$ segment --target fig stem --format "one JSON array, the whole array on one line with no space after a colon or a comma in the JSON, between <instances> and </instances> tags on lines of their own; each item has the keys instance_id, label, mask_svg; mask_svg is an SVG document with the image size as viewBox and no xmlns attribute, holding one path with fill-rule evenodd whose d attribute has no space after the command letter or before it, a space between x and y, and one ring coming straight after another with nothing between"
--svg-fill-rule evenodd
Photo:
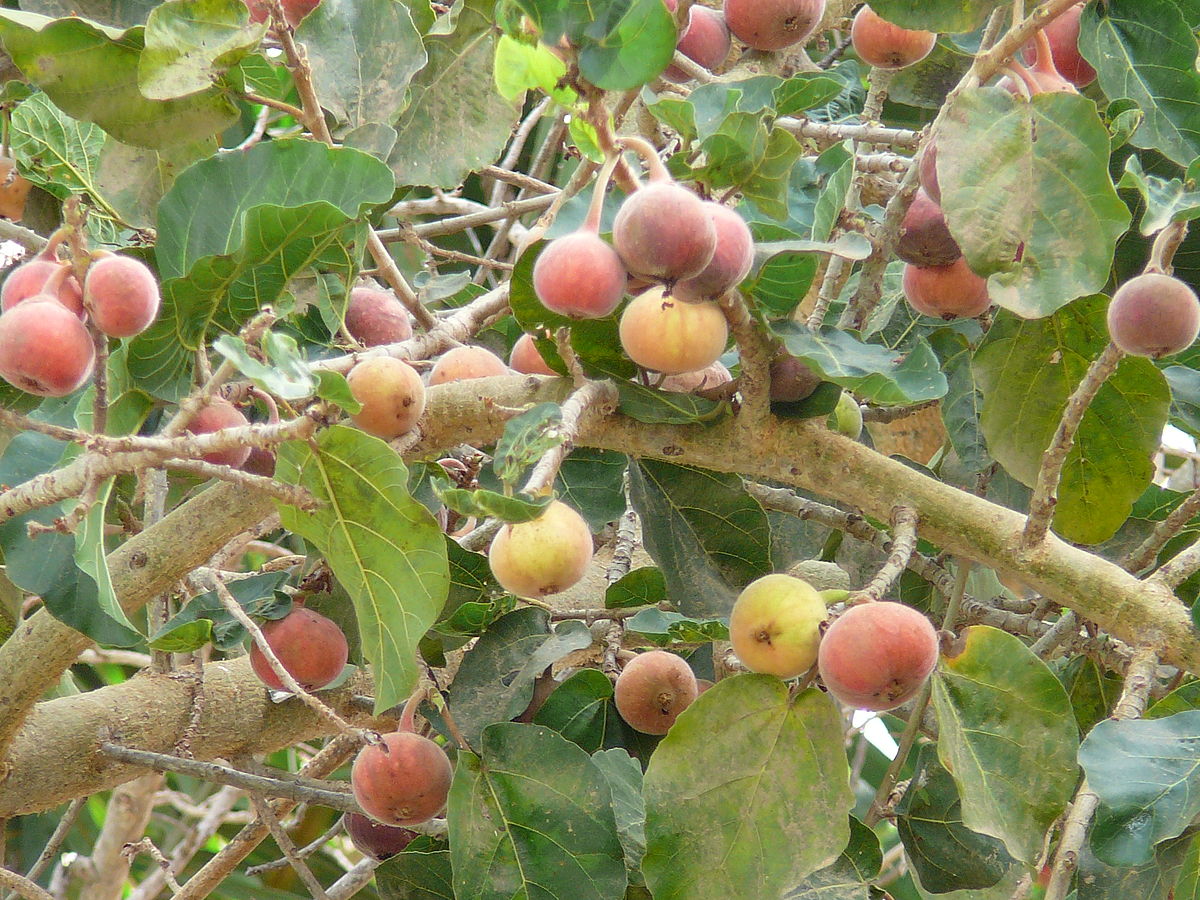
<instances>
[{"instance_id":1,"label":"fig stem","mask_svg":"<svg viewBox=\"0 0 1200 900\"><path fill-rule=\"evenodd\" d=\"M1036 71L1057 75L1061 77L1054 62L1050 43L1043 29L1039 29L1034 36L1036 47L1036 60L1034 66Z\"/></svg>"},{"instance_id":2,"label":"fig stem","mask_svg":"<svg viewBox=\"0 0 1200 900\"><path fill-rule=\"evenodd\" d=\"M1027 68L1015 60L1011 60L1004 68L1023 97L1027 100L1031 99L1032 95L1039 93L1041 89Z\"/></svg>"},{"instance_id":3,"label":"fig stem","mask_svg":"<svg viewBox=\"0 0 1200 900\"><path fill-rule=\"evenodd\" d=\"M426 696L426 691L424 685L419 685L407 701L402 711L397 731L415 733L415 712L420 703Z\"/></svg>"},{"instance_id":4,"label":"fig stem","mask_svg":"<svg viewBox=\"0 0 1200 900\"><path fill-rule=\"evenodd\" d=\"M70 226L64 225L54 231L49 237L45 246L37 256L37 258L49 261L58 261L58 257L57 252L58 248L67 237L70 232Z\"/></svg>"},{"instance_id":5,"label":"fig stem","mask_svg":"<svg viewBox=\"0 0 1200 900\"><path fill-rule=\"evenodd\" d=\"M641 157L647 169L649 180L653 182L658 181L670 182L674 180L658 155L656 149L647 141L637 136L624 136L617 139L616 143L623 148L633 150Z\"/></svg>"},{"instance_id":6,"label":"fig stem","mask_svg":"<svg viewBox=\"0 0 1200 900\"><path fill-rule=\"evenodd\" d=\"M604 203L609 182L613 172L621 157L621 152L617 150L607 157L597 176L593 189L593 193L585 220L580 230L595 234L599 233Z\"/></svg>"}]
</instances>

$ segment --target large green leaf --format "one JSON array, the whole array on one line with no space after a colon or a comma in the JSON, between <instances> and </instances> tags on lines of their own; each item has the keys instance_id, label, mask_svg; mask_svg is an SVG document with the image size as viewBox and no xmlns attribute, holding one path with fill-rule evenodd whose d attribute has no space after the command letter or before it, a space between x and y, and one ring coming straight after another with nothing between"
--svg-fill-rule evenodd
<instances>
[{"instance_id":1,"label":"large green leaf","mask_svg":"<svg viewBox=\"0 0 1200 900\"><path fill-rule=\"evenodd\" d=\"M313 69L314 83L322 106L351 128L368 123L391 123L406 107L409 81L428 61L424 47L407 5L395 0L322 0L315 10L306 17L297 30L297 39L303 42Z\"/></svg>"},{"instance_id":2,"label":"large green leaf","mask_svg":"<svg viewBox=\"0 0 1200 900\"><path fill-rule=\"evenodd\" d=\"M1106 297L1096 296L1075 301L1044 320L1023 320L1010 313L999 313L974 358L973 372L985 398L980 423L991 454L1014 477L1030 487L1035 484L1044 451L1049 446L1068 399L1092 361L1109 342L1105 320ZM1170 396L1162 374L1147 358L1125 358L1085 412L1062 472L1053 527L1066 539L1095 544L1112 536L1128 516L1133 504L1149 484L1154 473L1152 459L1167 419Z\"/></svg>"},{"instance_id":3,"label":"large green leaf","mask_svg":"<svg viewBox=\"0 0 1200 900\"><path fill-rule=\"evenodd\" d=\"M919 341L907 352L895 351L881 345L864 343L848 332L831 329L814 332L795 321L772 323L772 331L782 339L789 354L803 360L825 380L851 390L858 397L882 405L905 405L925 400L938 399L946 394L948 385L937 358L926 342Z\"/></svg>"},{"instance_id":4,"label":"large green leaf","mask_svg":"<svg viewBox=\"0 0 1200 900\"><path fill-rule=\"evenodd\" d=\"M1184 167L1200 154L1200 110L1194 100L1200 92L1200 75L1196 70L1196 39L1175 0L1112 0L1103 4L1088 4L1080 21L1079 49L1086 60L1096 68L1099 85L1109 98L1129 98L1135 101L1145 117L1131 139L1136 146L1155 149Z\"/></svg>"},{"instance_id":5,"label":"large green leaf","mask_svg":"<svg viewBox=\"0 0 1200 900\"><path fill-rule=\"evenodd\" d=\"M604 773L612 792L614 814L619 838L624 849L627 868L640 878L640 865L645 849L645 814L643 794L643 774L641 765L624 748L617 747L592 753L592 762Z\"/></svg>"},{"instance_id":6,"label":"large green leaf","mask_svg":"<svg viewBox=\"0 0 1200 900\"><path fill-rule=\"evenodd\" d=\"M398 137L388 161L399 183L449 188L457 186L469 173L497 160L519 116L519 107L502 97L495 87L492 72L496 34L484 4L471 0L460 13L454 33L429 37L425 43L429 63L410 81L411 102L395 123Z\"/></svg>"},{"instance_id":7,"label":"large green leaf","mask_svg":"<svg viewBox=\"0 0 1200 900\"><path fill-rule=\"evenodd\" d=\"M940 893L959 890L977 890L991 887L1001 881L1014 862L998 839L969 830L962 822L962 802L951 775L939 762L933 744L921 748L915 771L897 811L896 825L908 858L925 890Z\"/></svg>"},{"instance_id":8,"label":"large green leaf","mask_svg":"<svg viewBox=\"0 0 1200 900\"><path fill-rule=\"evenodd\" d=\"M16 65L29 80L46 91L55 104L72 117L98 124L119 141L143 147L165 147L211 136L233 123L238 110L226 96L212 88L179 99L151 100L140 92L138 83L144 36L141 26L123 32L77 18L55 19L5 8L0 11L0 37Z\"/></svg>"},{"instance_id":9,"label":"large green leaf","mask_svg":"<svg viewBox=\"0 0 1200 900\"><path fill-rule=\"evenodd\" d=\"M787 216L787 197L790 171L803 150L796 138L783 129L769 127L764 115L757 113L733 112L725 118L716 132L704 140L701 146L707 157L707 163L697 174L714 189L735 187L762 210L775 219L784 220Z\"/></svg>"},{"instance_id":10,"label":"large green leaf","mask_svg":"<svg viewBox=\"0 0 1200 900\"><path fill-rule=\"evenodd\" d=\"M816 871L805 879L799 887L785 895L784 900L872 900L873 894L870 884L879 876L883 858L878 838L870 828L851 816L849 820L850 828L850 841L846 848L832 864Z\"/></svg>"},{"instance_id":11,"label":"large green leaf","mask_svg":"<svg viewBox=\"0 0 1200 900\"><path fill-rule=\"evenodd\" d=\"M134 228L148 229L153 227L159 202L181 171L198 160L212 154L216 149L216 141L211 139L176 145L158 150L136 147L120 142L107 135L100 150L95 178L98 190L125 223Z\"/></svg>"},{"instance_id":12,"label":"large green leaf","mask_svg":"<svg viewBox=\"0 0 1200 900\"><path fill-rule=\"evenodd\" d=\"M720 681L683 712L653 754L644 781L647 849L642 868L655 900L727 900L731 898L776 897L800 886L807 876L836 860L849 841L848 813L853 804L839 712L829 696L812 688L793 696L781 680L765 675L741 675Z\"/></svg>"},{"instance_id":13,"label":"large green leaf","mask_svg":"<svg viewBox=\"0 0 1200 900\"><path fill-rule=\"evenodd\" d=\"M323 505L310 512L279 504L284 527L302 536L323 553L334 574L352 598L359 623L364 656L371 662L375 680L375 710L383 711L408 698L417 680L416 644L435 621L447 597L449 578L444 538L433 516L408 493L408 473L398 455L384 442L355 429L335 425L319 434L314 442L290 441L280 447L275 477L283 482L305 486Z\"/></svg>"},{"instance_id":14,"label":"large green leaf","mask_svg":"<svg viewBox=\"0 0 1200 900\"><path fill-rule=\"evenodd\" d=\"M229 69L259 46L267 27L265 23L254 24L249 21L249 13L244 0L168 0L151 11L145 30L145 47L139 62L139 89L146 98L164 100L182 97L208 89Z\"/></svg>"},{"instance_id":15,"label":"large green leaf","mask_svg":"<svg viewBox=\"0 0 1200 900\"><path fill-rule=\"evenodd\" d=\"M938 131L938 177L947 222L973 271L990 278L989 289L992 301L1025 317L1044 317L1075 298L1101 290L1107 282L1116 242L1129 226L1129 211L1118 197L1107 170L1111 142L1092 101L1077 95L1059 92L1036 94L1031 103L998 87L966 90L955 99Z\"/></svg>"},{"instance_id":16,"label":"large green leaf","mask_svg":"<svg viewBox=\"0 0 1200 900\"><path fill-rule=\"evenodd\" d=\"M933 678L933 698L939 725L938 758L953 777L961 796L962 824L973 831L999 838L1015 859L1033 864L1042 850L1044 832L1061 813L1074 792L1078 772L1075 760L1078 738L1069 699L1060 682L1020 639L989 626L971 626L963 632L961 653L943 657Z\"/></svg>"},{"instance_id":17,"label":"large green leaf","mask_svg":"<svg viewBox=\"0 0 1200 900\"><path fill-rule=\"evenodd\" d=\"M629 458L620 453L589 448L577 448L563 461L555 486L562 500L580 512L594 532L601 531L606 524L616 520L626 510L623 483Z\"/></svg>"},{"instance_id":18,"label":"large green leaf","mask_svg":"<svg viewBox=\"0 0 1200 900\"><path fill-rule=\"evenodd\" d=\"M1105 720L1098 723L1079 748L1079 761L1087 774L1089 784L1102 801L1090 840L1096 856L1111 866L1137 866L1152 860L1155 844L1179 836L1200 811L1200 733L1200 710L1190 710L1151 720Z\"/></svg>"},{"instance_id":19,"label":"large green leaf","mask_svg":"<svg viewBox=\"0 0 1200 900\"><path fill-rule=\"evenodd\" d=\"M617 0L609 3L587 5L597 19L584 28L582 45L579 50L578 63L581 75L597 87L606 90L626 90L646 84L665 69L673 56L677 37L674 23L662 0ZM570 4L577 9L584 4Z\"/></svg>"},{"instance_id":20,"label":"large green leaf","mask_svg":"<svg viewBox=\"0 0 1200 900\"><path fill-rule=\"evenodd\" d=\"M450 850L440 850L429 852L417 852L407 850L387 860L376 869L374 874L380 897L386 900L455 900L451 864Z\"/></svg>"},{"instance_id":21,"label":"large green leaf","mask_svg":"<svg viewBox=\"0 0 1200 900\"><path fill-rule=\"evenodd\" d=\"M482 900L511 900L515 897L536 897L545 900L621 900L627 885L623 848L618 836L609 781L585 751L546 727L513 723L496 723L484 730L479 742L479 756L460 750L446 815L453 836L451 858L456 896Z\"/></svg>"},{"instance_id":22,"label":"large green leaf","mask_svg":"<svg viewBox=\"0 0 1200 900\"><path fill-rule=\"evenodd\" d=\"M870 6L883 18L909 29L920 29L946 33L954 33L971 31L979 26L995 8L1006 5L1004 0L875 0Z\"/></svg>"},{"instance_id":23,"label":"large green leaf","mask_svg":"<svg viewBox=\"0 0 1200 900\"><path fill-rule=\"evenodd\" d=\"M739 477L647 459L639 459L630 468L630 490L633 503L641 517L645 546L666 577L668 597L682 613L692 616L727 616L737 594L751 581L772 571L769 521L760 503L746 493Z\"/></svg>"},{"instance_id":24,"label":"large green leaf","mask_svg":"<svg viewBox=\"0 0 1200 900\"><path fill-rule=\"evenodd\" d=\"M969 472L980 472L992 463L980 425L982 397L971 367L971 346L963 335L950 329L940 329L930 336L930 343L942 361L942 368L948 383L948 390L940 405L941 415L952 445L963 467Z\"/></svg>"},{"instance_id":25,"label":"large green leaf","mask_svg":"<svg viewBox=\"0 0 1200 900\"><path fill-rule=\"evenodd\" d=\"M609 738L621 730L613 702L613 684L604 673L596 669L584 668L575 672L554 689L534 716L533 722L551 728L589 752L595 752L609 745Z\"/></svg>"},{"instance_id":26,"label":"large green leaf","mask_svg":"<svg viewBox=\"0 0 1200 900\"><path fill-rule=\"evenodd\" d=\"M507 614L491 625L463 660L449 691L449 705L453 710L457 724L468 741L474 746L488 724L509 720L522 713L532 699L535 679L546 668L573 651L587 648L592 643L591 633L581 621L569 620L551 628L548 612L539 608L525 607Z\"/></svg>"},{"instance_id":27,"label":"large green leaf","mask_svg":"<svg viewBox=\"0 0 1200 900\"><path fill-rule=\"evenodd\" d=\"M1080 853L1076 900L1186 900L1194 900L1196 887L1194 875L1187 894L1177 889L1177 882L1185 882L1190 856L1191 866L1195 866L1194 838L1189 835L1159 845L1151 858L1141 865L1113 867L1106 865L1086 845Z\"/></svg>"}]
</instances>

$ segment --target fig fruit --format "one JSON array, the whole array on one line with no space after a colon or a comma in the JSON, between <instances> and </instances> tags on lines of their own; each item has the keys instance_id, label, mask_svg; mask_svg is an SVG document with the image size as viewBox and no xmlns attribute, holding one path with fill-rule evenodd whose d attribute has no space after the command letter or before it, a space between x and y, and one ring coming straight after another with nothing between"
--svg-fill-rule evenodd
<instances>
[{"instance_id":1,"label":"fig fruit","mask_svg":"<svg viewBox=\"0 0 1200 900\"><path fill-rule=\"evenodd\" d=\"M244 426L250 424L245 416L232 404L221 398L213 398L195 414L184 430L192 434L203 434L212 433L226 429ZM204 455L200 458L210 464L240 467L248 460L251 448L247 446L212 452Z\"/></svg>"},{"instance_id":2,"label":"fig fruit","mask_svg":"<svg viewBox=\"0 0 1200 900\"><path fill-rule=\"evenodd\" d=\"M702 369L717 361L724 351L728 335L727 321L720 308L713 302L691 302L667 293L664 287L658 285L641 294L626 307L619 324L620 342L627 355L640 366L667 374L681 374Z\"/></svg>"},{"instance_id":3,"label":"fig fruit","mask_svg":"<svg viewBox=\"0 0 1200 900\"><path fill-rule=\"evenodd\" d=\"M296 606L283 618L263 623L260 629L272 651L289 674L307 691L318 690L336 679L341 673L348 660L348 642L340 627L330 619L303 606ZM249 655L252 669L266 686L274 690L286 690L285 686L256 643L252 642Z\"/></svg>"},{"instance_id":4,"label":"fig fruit","mask_svg":"<svg viewBox=\"0 0 1200 900\"><path fill-rule=\"evenodd\" d=\"M476 346L461 346L453 348L442 355L433 366L429 378L429 386L479 378L510 374L510 371L501 358L485 348Z\"/></svg>"},{"instance_id":5,"label":"fig fruit","mask_svg":"<svg viewBox=\"0 0 1200 900\"><path fill-rule=\"evenodd\" d=\"M699 274L678 283L676 289L684 295L712 299L717 298L743 281L752 267L754 255L754 242L748 226L734 210L714 202L704 202L704 209L712 220L716 235L715 250L709 263Z\"/></svg>"},{"instance_id":6,"label":"fig fruit","mask_svg":"<svg viewBox=\"0 0 1200 900\"><path fill-rule=\"evenodd\" d=\"M680 713L695 700L699 692L696 678L687 663L680 656L661 650L652 650L636 656L626 664L619 674L614 689L614 702L619 713L632 728L643 733L659 735L667 733Z\"/></svg>"},{"instance_id":7,"label":"fig fruit","mask_svg":"<svg viewBox=\"0 0 1200 900\"><path fill-rule=\"evenodd\" d=\"M724 10L727 27L736 37L754 49L770 51L784 48L805 40L814 32L825 12L826 0L724 0Z\"/></svg>"},{"instance_id":8,"label":"fig fruit","mask_svg":"<svg viewBox=\"0 0 1200 900\"><path fill-rule=\"evenodd\" d=\"M855 51L862 60L872 66L884 69L900 69L914 64L926 58L936 45L937 35L929 31L905 29L890 22L876 14L869 6L863 6L855 16L851 28L851 40Z\"/></svg>"},{"instance_id":9,"label":"fig fruit","mask_svg":"<svg viewBox=\"0 0 1200 900\"><path fill-rule=\"evenodd\" d=\"M412 337L413 331L408 311L392 293L369 287L360 286L352 289L348 300L344 319L347 332L364 346L372 347L405 341Z\"/></svg>"},{"instance_id":10,"label":"fig fruit","mask_svg":"<svg viewBox=\"0 0 1200 900\"><path fill-rule=\"evenodd\" d=\"M84 305L96 327L108 336L123 338L140 334L153 323L158 314L161 298L157 280L146 264L130 257L106 253L91 262L84 281Z\"/></svg>"},{"instance_id":11,"label":"fig fruit","mask_svg":"<svg viewBox=\"0 0 1200 900\"><path fill-rule=\"evenodd\" d=\"M982 314L990 305L987 281L974 273L969 267L963 257L948 265L933 267L922 267L906 264L903 271L902 282L904 293L912 307L919 313L948 320L959 317L974 317Z\"/></svg>"},{"instance_id":12,"label":"fig fruit","mask_svg":"<svg viewBox=\"0 0 1200 900\"><path fill-rule=\"evenodd\" d=\"M923 189L918 189L904 217L895 250L896 256L907 263L924 267L949 265L962 256L961 249L951 235L940 207Z\"/></svg>"},{"instance_id":13,"label":"fig fruit","mask_svg":"<svg viewBox=\"0 0 1200 900\"><path fill-rule=\"evenodd\" d=\"M83 386L92 374L95 360L95 347L91 335L75 313L50 294L39 294L27 299L0 315L0 377L15 387L27 393L49 397L67 396Z\"/></svg>"},{"instance_id":14,"label":"fig fruit","mask_svg":"<svg viewBox=\"0 0 1200 900\"><path fill-rule=\"evenodd\" d=\"M558 374L547 364L541 354L533 337L529 334L522 334L514 344L509 359L509 366L512 370L522 374L533 374L554 376Z\"/></svg>"},{"instance_id":15,"label":"fig fruit","mask_svg":"<svg viewBox=\"0 0 1200 900\"><path fill-rule=\"evenodd\" d=\"M821 638L820 627L827 617L826 604L820 593L807 582L789 575L772 574L760 578L748 585L739 595L730 614L729 633L734 652L743 665L754 672L770 674L786 679L796 677L811 668L817 657L817 649Z\"/></svg>"},{"instance_id":16,"label":"fig fruit","mask_svg":"<svg viewBox=\"0 0 1200 900\"><path fill-rule=\"evenodd\" d=\"M678 41L677 50L700 66L711 71L721 65L728 55L731 47L731 37L721 12L696 4L688 10L688 23ZM664 70L663 77L674 82L681 83L690 80L690 75L673 65Z\"/></svg>"},{"instance_id":17,"label":"fig fruit","mask_svg":"<svg viewBox=\"0 0 1200 900\"><path fill-rule=\"evenodd\" d=\"M398 731L382 735L382 743L366 745L357 755L351 769L351 784L354 795L363 811L378 822L393 826L415 825L429 820L439 813L446 804L453 774L450 762L444 751L432 740L408 731Z\"/></svg>"},{"instance_id":18,"label":"fig fruit","mask_svg":"<svg viewBox=\"0 0 1200 900\"><path fill-rule=\"evenodd\" d=\"M362 410L351 415L352 421L363 431L389 441L411 430L424 412L426 399L424 385L415 370L402 360L391 357L371 357L358 362L346 378L352 395L362 406Z\"/></svg>"},{"instance_id":19,"label":"fig fruit","mask_svg":"<svg viewBox=\"0 0 1200 900\"><path fill-rule=\"evenodd\" d=\"M1108 308L1107 321L1111 339L1125 353L1157 359L1177 353L1193 344L1200 330L1200 302L1191 287L1177 278L1159 273L1144 273L1128 280L1117 289Z\"/></svg>"},{"instance_id":20,"label":"fig fruit","mask_svg":"<svg viewBox=\"0 0 1200 900\"><path fill-rule=\"evenodd\" d=\"M356 813L345 813L344 826L347 834L354 845L361 853L376 860L382 861L390 858L405 850L410 843L418 837L418 833L410 829L386 825L375 821L367 816Z\"/></svg>"},{"instance_id":21,"label":"fig fruit","mask_svg":"<svg viewBox=\"0 0 1200 900\"><path fill-rule=\"evenodd\" d=\"M492 573L505 590L519 597L540 597L566 590L582 578L593 556L593 543L590 529L581 515L563 502L556 500L551 502L537 518L527 522L503 525L489 548L488 559Z\"/></svg>"}]
</instances>

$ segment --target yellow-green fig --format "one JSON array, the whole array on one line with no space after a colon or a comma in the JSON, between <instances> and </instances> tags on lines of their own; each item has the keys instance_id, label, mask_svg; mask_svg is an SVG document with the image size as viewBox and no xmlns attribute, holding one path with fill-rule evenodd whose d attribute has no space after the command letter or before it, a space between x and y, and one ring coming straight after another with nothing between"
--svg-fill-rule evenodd
<instances>
[{"instance_id":1,"label":"yellow-green fig","mask_svg":"<svg viewBox=\"0 0 1200 900\"><path fill-rule=\"evenodd\" d=\"M826 604L820 593L805 580L782 574L771 574L754 581L744 589L737 599L730 616L730 637L736 657L751 671L775 675L784 679L795 677L807 671L816 661L820 639L820 626L826 617Z\"/></svg>"},{"instance_id":2,"label":"yellow-green fig","mask_svg":"<svg viewBox=\"0 0 1200 900\"><path fill-rule=\"evenodd\" d=\"M492 573L504 589L519 597L541 597L568 589L582 578L592 557L593 547L590 529L581 514L556 499L550 503L539 517L528 522L503 526L493 541L488 556Z\"/></svg>"}]
</instances>

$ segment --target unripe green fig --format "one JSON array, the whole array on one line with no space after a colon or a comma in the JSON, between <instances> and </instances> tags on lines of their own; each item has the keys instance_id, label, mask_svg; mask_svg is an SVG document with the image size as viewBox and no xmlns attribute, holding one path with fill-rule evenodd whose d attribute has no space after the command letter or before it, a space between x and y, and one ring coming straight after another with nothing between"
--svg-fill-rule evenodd
<instances>
[{"instance_id":1,"label":"unripe green fig","mask_svg":"<svg viewBox=\"0 0 1200 900\"><path fill-rule=\"evenodd\" d=\"M872 66L885 69L900 69L914 64L926 58L936 45L937 35L929 31L905 29L890 22L876 14L869 6L863 6L855 16L851 28L851 40L855 51L862 60Z\"/></svg>"},{"instance_id":2,"label":"unripe green fig","mask_svg":"<svg viewBox=\"0 0 1200 900\"><path fill-rule=\"evenodd\" d=\"M721 12L699 5L689 8L687 25L678 41L677 50L700 66L711 71L723 63L731 48L731 37ZM673 65L664 70L663 77L671 81L681 83L690 80L690 75Z\"/></svg>"},{"instance_id":3,"label":"unripe green fig","mask_svg":"<svg viewBox=\"0 0 1200 900\"><path fill-rule=\"evenodd\" d=\"M348 660L348 642L340 627L330 619L303 606L296 606L283 618L263 623L260 629L272 651L287 671L301 687L309 691L318 690L336 679L341 673ZM252 642L249 655L253 671L266 686L274 690L286 690L285 686L256 643Z\"/></svg>"},{"instance_id":4,"label":"unripe green fig","mask_svg":"<svg viewBox=\"0 0 1200 900\"><path fill-rule=\"evenodd\" d=\"M418 833L410 829L386 825L375 821L368 817L357 813L346 813L344 817L344 826L347 834L356 848L365 855L380 861L388 859L400 853L414 840L418 837Z\"/></svg>"},{"instance_id":5,"label":"unripe green fig","mask_svg":"<svg viewBox=\"0 0 1200 900\"><path fill-rule=\"evenodd\" d=\"M465 380L511 374L504 361L486 348L475 346L461 346L450 349L438 359L430 373L428 385L432 386Z\"/></svg>"},{"instance_id":6,"label":"unripe green fig","mask_svg":"<svg viewBox=\"0 0 1200 900\"><path fill-rule=\"evenodd\" d=\"M185 428L186 432L193 434L204 434L217 432L229 428L241 427L250 424L245 416L228 401L218 397L212 399L196 413ZM246 462L250 453L250 447L236 447L231 449L204 454L201 459L213 465L226 465L238 468Z\"/></svg>"},{"instance_id":7,"label":"unripe green fig","mask_svg":"<svg viewBox=\"0 0 1200 900\"><path fill-rule=\"evenodd\" d=\"M815 30L825 12L826 0L724 0L724 10L727 27L736 37L754 49L771 51L781 49L806 40Z\"/></svg>"},{"instance_id":8,"label":"unripe green fig","mask_svg":"<svg viewBox=\"0 0 1200 900\"><path fill-rule=\"evenodd\" d=\"M707 390L732 381L732 376L728 369L720 362L715 362L709 366L696 371L667 376L659 386L660 390L682 393L692 393L698 391Z\"/></svg>"},{"instance_id":9,"label":"unripe green fig","mask_svg":"<svg viewBox=\"0 0 1200 900\"><path fill-rule=\"evenodd\" d=\"M949 265L962 256L961 249L950 233L941 208L923 189L918 189L903 219L895 251L897 257L910 264L924 267Z\"/></svg>"},{"instance_id":10,"label":"unripe green fig","mask_svg":"<svg viewBox=\"0 0 1200 900\"><path fill-rule=\"evenodd\" d=\"M746 587L739 595L730 614L729 633L734 652L744 666L754 672L770 674L786 679L798 676L811 668L817 657L817 649L821 638L820 627L827 615L826 603L818 591L802 579L783 574L771 574L758 579Z\"/></svg>"},{"instance_id":11,"label":"unripe green fig","mask_svg":"<svg viewBox=\"0 0 1200 900\"><path fill-rule=\"evenodd\" d=\"M372 347L405 341L412 337L413 331L408 311L392 293L369 287L359 286L351 290L344 317L346 329L351 336L365 346Z\"/></svg>"},{"instance_id":12,"label":"unripe green fig","mask_svg":"<svg viewBox=\"0 0 1200 900\"><path fill-rule=\"evenodd\" d=\"M1078 88L1083 88L1096 79L1096 71L1081 55L1078 48L1080 29L1080 20L1085 4L1081 2L1067 9L1044 26L1043 31L1048 41L1056 71ZM1030 42L1024 49L1023 53L1026 63L1032 62L1036 57L1036 42Z\"/></svg>"},{"instance_id":13,"label":"unripe green fig","mask_svg":"<svg viewBox=\"0 0 1200 900\"><path fill-rule=\"evenodd\" d=\"M743 281L752 267L754 255L754 242L750 231L744 220L734 210L712 201L702 204L713 223L717 238L714 253L708 265L697 275L679 282L676 289L685 296L715 299Z\"/></svg>"},{"instance_id":14,"label":"unripe green fig","mask_svg":"<svg viewBox=\"0 0 1200 900\"><path fill-rule=\"evenodd\" d=\"M818 661L821 678L829 692L842 702L854 708L880 711L892 709L915 697L936 664L939 652L937 633L927 618L915 609L895 602L868 602L851 607L830 625L820 643Z\"/></svg>"},{"instance_id":15,"label":"unripe green fig","mask_svg":"<svg viewBox=\"0 0 1200 900\"><path fill-rule=\"evenodd\" d=\"M413 825L428 821L445 807L453 774L451 764L444 751L432 740L408 731L385 733L380 744L371 744L361 749L352 766L351 784L354 795L363 811L378 822L393 826Z\"/></svg>"},{"instance_id":16,"label":"unripe green fig","mask_svg":"<svg viewBox=\"0 0 1200 900\"><path fill-rule=\"evenodd\" d=\"M1118 288L1108 308L1107 321L1111 340L1125 353L1157 359L1177 353L1193 344L1200 330L1200 302L1192 288L1178 278L1159 273L1144 273L1127 281Z\"/></svg>"},{"instance_id":17,"label":"unripe green fig","mask_svg":"<svg viewBox=\"0 0 1200 900\"><path fill-rule=\"evenodd\" d=\"M92 374L95 358L95 347L91 335L75 313L60 302L55 295L41 294L27 299L0 315L0 377L23 392L48 397L68 396L82 386Z\"/></svg>"},{"instance_id":18,"label":"unripe green fig","mask_svg":"<svg viewBox=\"0 0 1200 900\"><path fill-rule=\"evenodd\" d=\"M972 317L980 315L990 306L987 281L974 273L969 267L964 258L960 258L949 265L934 267L922 267L906 264L903 271L902 284L905 295L912 307L919 313L948 320L958 317Z\"/></svg>"},{"instance_id":19,"label":"unripe green fig","mask_svg":"<svg viewBox=\"0 0 1200 900\"><path fill-rule=\"evenodd\" d=\"M371 357L356 364L347 377L352 396L362 405L362 410L351 415L352 422L365 432L389 441L411 430L424 412L426 400L425 389L420 377L413 368L403 361L392 357Z\"/></svg>"},{"instance_id":20,"label":"unripe green fig","mask_svg":"<svg viewBox=\"0 0 1200 900\"><path fill-rule=\"evenodd\" d=\"M728 335L727 321L720 308L713 302L690 302L668 294L663 286L655 286L636 297L623 312L619 326L619 339L626 354L640 366L667 374L680 374L705 368L717 360L724 351Z\"/></svg>"},{"instance_id":21,"label":"unripe green fig","mask_svg":"<svg viewBox=\"0 0 1200 900\"><path fill-rule=\"evenodd\" d=\"M829 415L827 421L829 427L841 434L853 440L857 440L861 435L863 427L863 417L861 408L850 392L843 391L834 410Z\"/></svg>"},{"instance_id":22,"label":"unripe green fig","mask_svg":"<svg viewBox=\"0 0 1200 900\"><path fill-rule=\"evenodd\" d=\"M554 376L558 374L547 364L541 354L533 337L528 334L522 334L514 344L509 359L509 367L516 372L523 374L533 374Z\"/></svg>"},{"instance_id":23,"label":"unripe green fig","mask_svg":"<svg viewBox=\"0 0 1200 900\"><path fill-rule=\"evenodd\" d=\"M505 525L500 529L489 548L488 559L492 573L503 588L516 596L537 598L563 591L577 583L584 576L593 554L593 544L590 529L581 515L561 501L555 500L548 505L539 517L527 522Z\"/></svg>"},{"instance_id":24,"label":"unripe green fig","mask_svg":"<svg viewBox=\"0 0 1200 900\"><path fill-rule=\"evenodd\" d=\"M94 260L88 268L84 283L84 304L94 325L109 337L131 337L145 331L157 317L161 300L157 279L145 264L133 258L114 254L106 254Z\"/></svg>"},{"instance_id":25,"label":"unripe green fig","mask_svg":"<svg viewBox=\"0 0 1200 900\"><path fill-rule=\"evenodd\" d=\"M13 269L0 288L0 309L6 311L27 299L44 293L44 289L52 276L64 269L69 269L69 264L51 257L39 256ZM85 317L83 291L75 276L69 273L55 281L57 289L48 293L82 319Z\"/></svg>"},{"instance_id":26,"label":"unripe green fig","mask_svg":"<svg viewBox=\"0 0 1200 900\"><path fill-rule=\"evenodd\" d=\"M661 650L652 650L636 656L625 665L617 679L614 689L614 702L619 713L632 728L643 733L659 735L667 733L680 713L695 700L699 692L696 678L687 663L680 656Z\"/></svg>"},{"instance_id":27,"label":"unripe green fig","mask_svg":"<svg viewBox=\"0 0 1200 900\"><path fill-rule=\"evenodd\" d=\"M797 402L805 399L811 395L821 383L821 378L804 362L783 352L773 360L770 367L770 400L774 402Z\"/></svg>"}]
</instances>

